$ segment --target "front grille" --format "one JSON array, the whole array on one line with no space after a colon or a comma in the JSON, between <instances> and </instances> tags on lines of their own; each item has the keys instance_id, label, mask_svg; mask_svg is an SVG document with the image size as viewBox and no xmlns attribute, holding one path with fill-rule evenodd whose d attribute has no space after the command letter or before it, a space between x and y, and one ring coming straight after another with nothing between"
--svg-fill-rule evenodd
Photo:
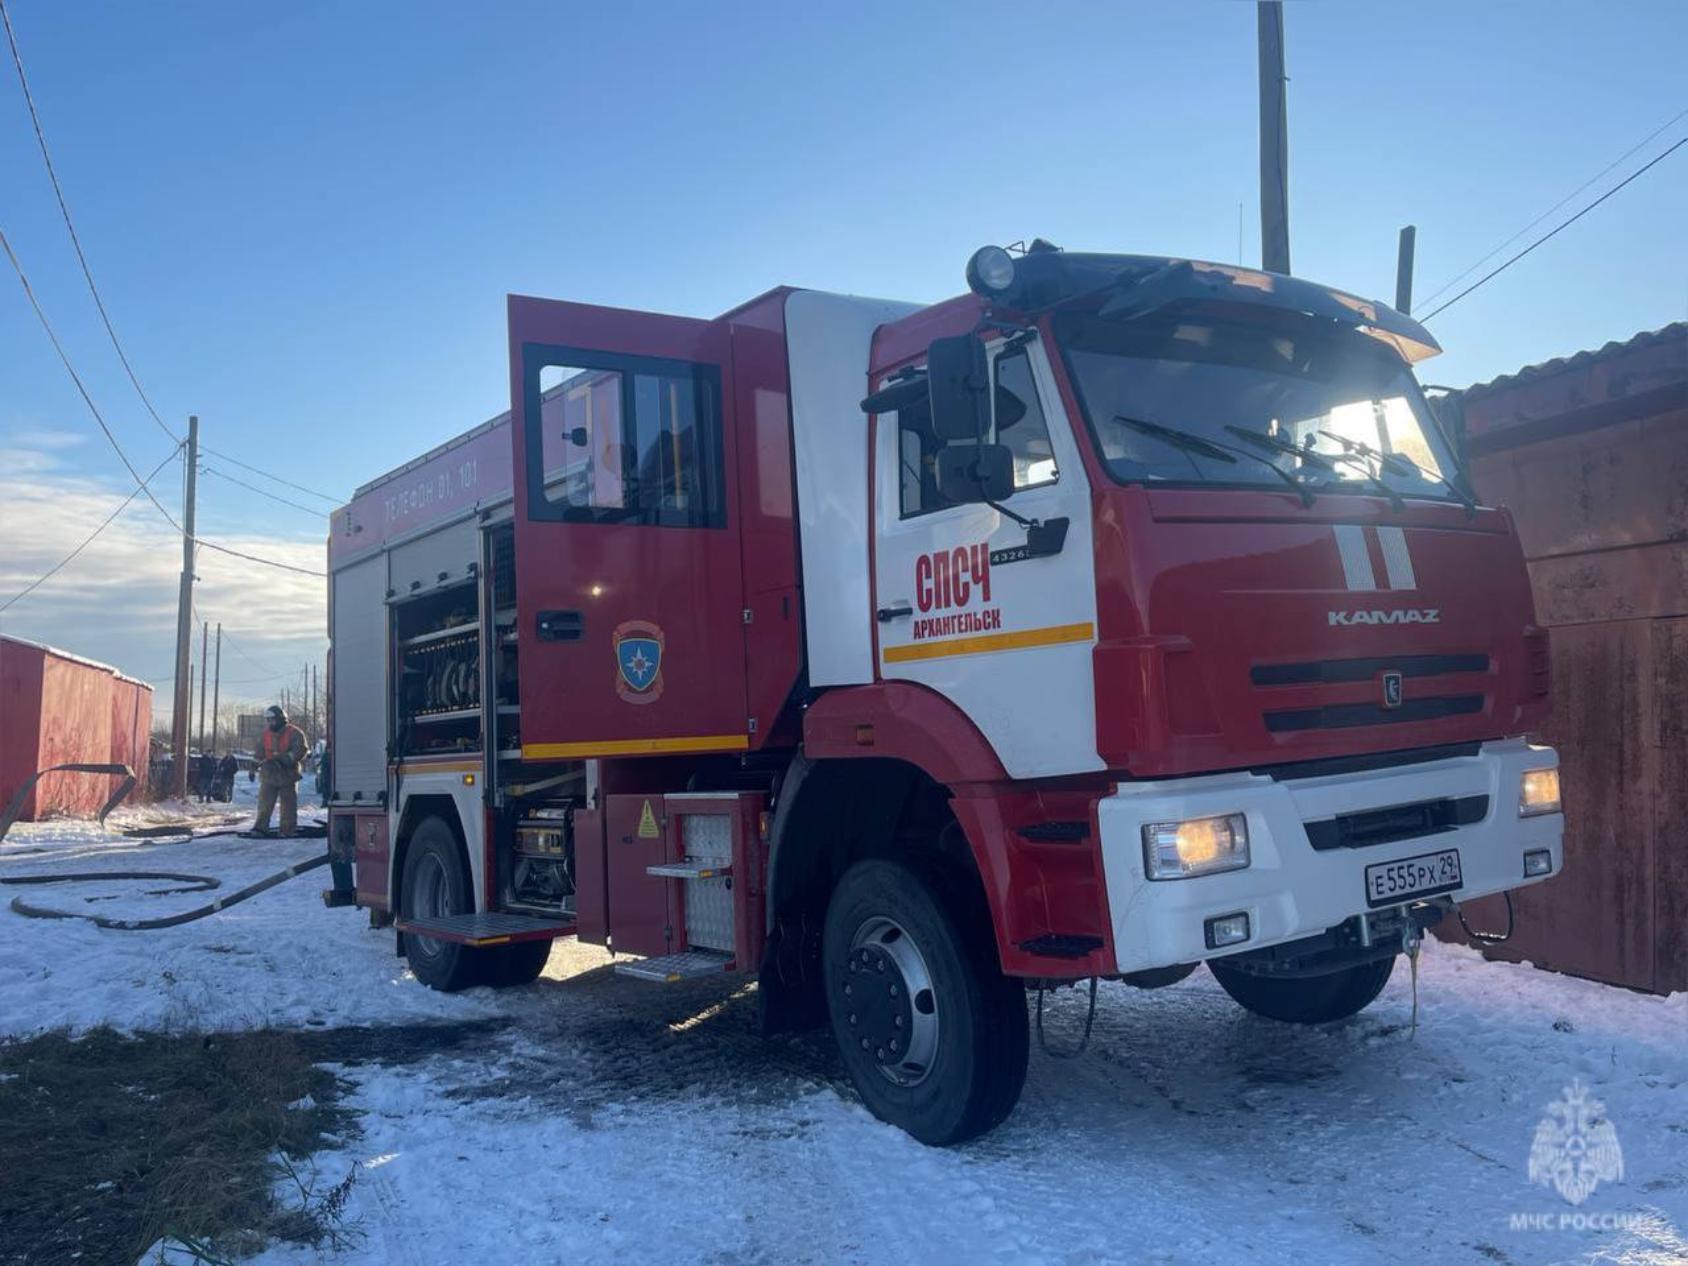
<instances>
[{"instance_id":1,"label":"front grille","mask_svg":"<svg viewBox=\"0 0 1688 1266\"><path fill-rule=\"evenodd\" d=\"M1434 654L1328 660L1299 663L1257 665L1251 671L1251 681L1258 686L1367 682L1384 671L1399 671L1405 678L1488 671L1491 664L1488 654L1468 654Z\"/></svg>"},{"instance_id":2,"label":"front grille","mask_svg":"<svg viewBox=\"0 0 1688 1266\"><path fill-rule=\"evenodd\" d=\"M1266 729L1273 733L1368 726L1429 720L1480 712L1484 704L1484 695L1476 694L1412 699L1392 708L1370 703L1339 704L1303 709L1268 711L1263 714Z\"/></svg>"},{"instance_id":3,"label":"front grille","mask_svg":"<svg viewBox=\"0 0 1688 1266\"><path fill-rule=\"evenodd\" d=\"M1334 818L1303 823L1313 849L1323 851L1341 848L1361 848L1441 833L1482 821L1488 813L1489 798L1485 793L1463 797L1436 799L1340 815Z\"/></svg>"}]
</instances>

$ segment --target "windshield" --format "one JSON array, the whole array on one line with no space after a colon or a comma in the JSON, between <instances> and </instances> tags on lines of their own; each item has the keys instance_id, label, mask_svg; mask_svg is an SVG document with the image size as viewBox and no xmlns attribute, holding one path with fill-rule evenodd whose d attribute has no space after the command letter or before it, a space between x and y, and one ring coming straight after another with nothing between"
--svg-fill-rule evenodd
<instances>
[{"instance_id":1,"label":"windshield","mask_svg":"<svg viewBox=\"0 0 1688 1266\"><path fill-rule=\"evenodd\" d=\"M1401 495L1450 499L1459 496L1446 480L1458 480L1454 462L1410 371L1396 356L1361 334L1320 323L1259 323L1239 318L1151 317L1123 321L1070 312L1056 317L1056 335L1091 430L1110 473L1121 482L1163 481L1282 487L1263 463L1277 466L1314 491L1375 489L1379 480ZM1223 455L1167 442L1152 426L1171 428L1233 450L1253 436L1264 462L1220 461Z\"/></svg>"}]
</instances>

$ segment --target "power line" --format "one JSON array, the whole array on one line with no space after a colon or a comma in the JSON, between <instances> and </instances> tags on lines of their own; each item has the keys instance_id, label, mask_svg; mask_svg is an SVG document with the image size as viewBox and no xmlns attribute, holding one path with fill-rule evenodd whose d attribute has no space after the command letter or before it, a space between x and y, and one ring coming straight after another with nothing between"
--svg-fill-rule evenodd
<instances>
[{"instance_id":1,"label":"power line","mask_svg":"<svg viewBox=\"0 0 1688 1266\"><path fill-rule=\"evenodd\" d=\"M1434 310L1418 319L1420 323L1427 322L1483 285L1600 205L1661 161L1688 143L1686 135L1598 198L1517 253L1474 283Z\"/></svg>"},{"instance_id":2,"label":"power line","mask_svg":"<svg viewBox=\"0 0 1688 1266\"><path fill-rule=\"evenodd\" d=\"M43 160L76 255L89 290L114 349L139 397L156 424L174 441L180 443L180 438L164 423L142 387L120 343L93 278L52 161L42 125L31 92L16 38L4 0L0 0L0 21L3 21L13 61Z\"/></svg>"},{"instance_id":3,"label":"power line","mask_svg":"<svg viewBox=\"0 0 1688 1266\"><path fill-rule=\"evenodd\" d=\"M91 273L91 269L69 210L67 200L56 172L37 107L35 103L5 0L0 0L0 22L4 25L14 66L46 170L82 273L103 325L128 378L151 418L171 440L179 443L180 439L163 420L140 383L122 346ZM306 489L255 467L246 467L255 473L337 504L338 499ZM235 461L224 454L216 454L228 461Z\"/></svg>"},{"instance_id":4,"label":"power line","mask_svg":"<svg viewBox=\"0 0 1688 1266\"><path fill-rule=\"evenodd\" d=\"M130 505L143 489L139 486L127 495L117 507L79 544L66 556L40 577L0 606L0 612L5 611L51 578L77 557ZM174 458L177 454L173 452L164 458L147 477L149 484Z\"/></svg>"},{"instance_id":5,"label":"power line","mask_svg":"<svg viewBox=\"0 0 1688 1266\"><path fill-rule=\"evenodd\" d=\"M208 540L200 535L194 538L196 546L248 561L254 562L274 568L317 578L326 578L326 573L251 554Z\"/></svg>"},{"instance_id":6,"label":"power line","mask_svg":"<svg viewBox=\"0 0 1688 1266\"><path fill-rule=\"evenodd\" d=\"M3 230L0 230L0 248L3 248L37 317L65 368L107 440L131 475L139 490L143 491L162 516L180 533L183 529L150 491L111 430L74 367L38 300L28 279Z\"/></svg>"},{"instance_id":7,"label":"power line","mask_svg":"<svg viewBox=\"0 0 1688 1266\"><path fill-rule=\"evenodd\" d=\"M202 444L201 451L300 492L320 498L336 506L342 504L342 499L313 490L270 473L231 456Z\"/></svg>"},{"instance_id":8,"label":"power line","mask_svg":"<svg viewBox=\"0 0 1688 1266\"><path fill-rule=\"evenodd\" d=\"M214 468L202 465L200 473L213 475L279 503L319 517L328 517L326 512L285 498Z\"/></svg>"},{"instance_id":9,"label":"power line","mask_svg":"<svg viewBox=\"0 0 1688 1266\"><path fill-rule=\"evenodd\" d=\"M1645 137L1523 227L1440 287L1418 301L1420 308L1435 300L1549 217L1674 125L1688 115L1688 109L1684 109Z\"/></svg>"},{"instance_id":10,"label":"power line","mask_svg":"<svg viewBox=\"0 0 1688 1266\"><path fill-rule=\"evenodd\" d=\"M158 500L147 485L148 480L142 478L108 425L76 370L45 313L4 231L0 229L0 243L20 282L33 310L62 363L103 434L126 468L137 486L137 491L145 494L156 510L177 533L184 533L182 526ZM193 540L198 546L275 568L324 579L325 573L243 552L196 535Z\"/></svg>"}]
</instances>

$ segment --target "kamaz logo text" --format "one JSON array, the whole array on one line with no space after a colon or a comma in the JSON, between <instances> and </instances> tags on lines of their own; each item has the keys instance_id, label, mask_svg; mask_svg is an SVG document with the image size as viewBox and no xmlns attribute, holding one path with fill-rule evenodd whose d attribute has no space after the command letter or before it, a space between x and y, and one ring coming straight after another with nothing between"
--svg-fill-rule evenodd
<instances>
[{"instance_id":1,"label":"kamaz logo text","mask_svg":"<svg viewBox=\"0 0 1688 1266\"><path fill-rule=\"evenodd\" d=\"M1439 623L1440 615L1439 608L1420 609L1329 611L1327 615L1329 626L1432 624Z\"/></svg>"}]
</instances>

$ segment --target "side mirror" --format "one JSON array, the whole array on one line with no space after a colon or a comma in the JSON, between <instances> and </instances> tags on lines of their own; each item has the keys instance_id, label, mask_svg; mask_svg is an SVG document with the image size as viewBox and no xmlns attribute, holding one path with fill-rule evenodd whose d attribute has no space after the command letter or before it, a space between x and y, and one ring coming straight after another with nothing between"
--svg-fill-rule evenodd
<instances>
[{"instance_id":1,"label":"side mirror","mask_svg":"<svg viewBox=\"0 0 1688 1266\"><path fill-rule=\"evenodd\" d=\"M959 443L938 451L936 458L936 478L940 494L951 504L1001 501L1012 495L1014 487L1014 469L1012 451L1005 445Z\"/></svg>"},{"instance_id":2,"label":"side mirror","mask_svg":"<svg viewBox=\"0 0 1688 1266\"><path fill-rule=\"evenodd\" d=\"M566 432L566 437L569 443L578 447L584 447L588 444L589 438L588 432L584 426L577 426Z\"/></svg>"},{"instance_id":3,"label":"side mirror","mask_svg":"<svg viewBox=\"0 0 1688 1266\"><path fill-rule=\"evenodd\" d=\"M972 335L934 339L928 350L927 381L933 432L940 441L980 440L989 432L989 374L984 344Z\"/></svg>"}]
</instances>

